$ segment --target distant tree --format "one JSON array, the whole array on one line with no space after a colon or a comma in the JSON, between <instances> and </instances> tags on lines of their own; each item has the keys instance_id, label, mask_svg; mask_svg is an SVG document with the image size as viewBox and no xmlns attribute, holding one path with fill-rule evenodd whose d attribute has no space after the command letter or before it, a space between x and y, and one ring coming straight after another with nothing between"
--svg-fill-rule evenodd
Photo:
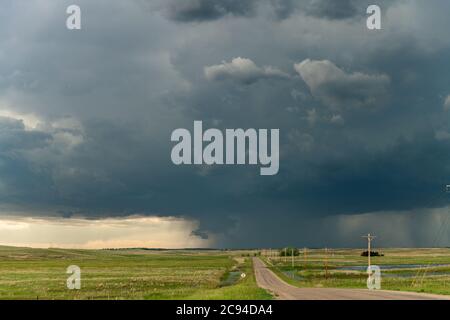
<instances>
[{"instance_id":1,"label":"distant tree","mask_svg":"<svg viewBox=\"0 0 450 320\"><path fill-rule=\"evenodd\" d=\"M385 255L375 251L371 251L370 254L371 257L379 256L383 256ZM366 257L368 257L368 251L366 250L365 252L364 250L361 254L361 256Z\"/></svg>"},{"instance_id":2,"label":"distant tree","mask_svg":"<svg viewBox=\"0 0 450 320\"><path fill-rule=\"evenodd\" d=\"M279 250L279 255L282 256L292 256L292 253L295 256L299 256L299 250L297 248L287 247Z\"/></svg>"}]
</instances>

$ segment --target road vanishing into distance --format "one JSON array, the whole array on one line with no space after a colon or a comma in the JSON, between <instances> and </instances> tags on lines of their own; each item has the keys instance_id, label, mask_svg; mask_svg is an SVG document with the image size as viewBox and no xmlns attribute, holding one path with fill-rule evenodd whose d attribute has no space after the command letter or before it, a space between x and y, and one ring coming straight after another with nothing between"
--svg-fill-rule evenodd
<instances>
[{"instance_id":1,"label":"road vanishing into distance","mask_svg":"<svg viewBox=\"0 0 450 320\"><path fill-rule=\"evenodd\" d=\"M253 263L255 275L258 286L271 292L275 295L277 299L284 300L450 300L450 296L437 295L433 294L425 294L410 292L379 290L357 289L344 289L322 288L301 288L290 285L281 279L272 271L267 267L261 259L257 258L253 258Z\"/></svg>"}]
</instances>

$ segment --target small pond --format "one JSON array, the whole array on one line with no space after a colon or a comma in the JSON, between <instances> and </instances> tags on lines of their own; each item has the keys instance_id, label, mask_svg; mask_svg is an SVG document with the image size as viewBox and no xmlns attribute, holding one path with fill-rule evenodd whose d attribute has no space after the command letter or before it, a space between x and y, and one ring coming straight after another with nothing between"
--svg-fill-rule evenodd
<instances>
[{"instance_id":1,"label":"small pond","mask_svg":"<svg viewBox=\"0 0 450 320\"><path fill-rule=\"evenodd\" d=\"M383 270L407 269L429 268L430 267L441 267L450 266L450 264L393 264L391 265L379 265L382 271ZM365 271L367 270L367 266L345 266L343 267L337 267L336 270L355 271Z\"/></svg>"}]
</instances>

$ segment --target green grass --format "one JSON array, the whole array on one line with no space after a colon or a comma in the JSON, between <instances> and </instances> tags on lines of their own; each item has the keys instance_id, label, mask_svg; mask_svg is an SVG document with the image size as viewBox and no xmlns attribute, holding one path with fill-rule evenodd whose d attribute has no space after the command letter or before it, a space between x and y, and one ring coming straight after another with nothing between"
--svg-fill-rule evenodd
<instances>
[{"instance_id":1,"label":"green grass","mask_svg":"<svg viewBox=\"0 0 450 320\"><path fill-rule=\"evenodd\" d=\"M438 249L384 249L378 250L386 255L382 257L372 257L372 264L382 267L382 289L420 292L450 295L450 249L446 248ZM340 270L339 268L351 266L362 266L367 265L367 257L360 257L361 250L341 249L332 251L326 256L323 250L309 250L306 259L301 255L295 259L295 266L292 268L290 257L286 261L280 257L270 259L273 264L271 269L287 282L293 285L302 287L359 288L367 288L367 273L363 270ZM404 265L391 270L383 270L383 265ZM408 266L408 264L425 265L425 267ZM433 264L449 264L449 266L433 266ZM327 264L328 274L324 271Z\"/></svg>"},{"instance_id":2,"label":"green grass","mask_svg":"<svg viewBox=\"0 0 450 320\"><path fill-rule=\"evenodd\" d=\"M37 249L0 247L0 299L184 299L188 298L197 299L215 298L220 299L251 299L270 298L265 292L257 287L247 261L243 268L251 276L226 287L221 286L225 274L238 264L230 252L212 251L159 251L137 250L83 250ZM69 265L76 265L81 268L82 290L68 290L66 286L67 275L66 270Z\"/></svg>"},{"instance_id":3,"label":"green grass","mask_svg":"<svg viewBox=\"0 0 450 320\"><path fill-rule=\"evenodd\" d=\"M84 250L38 249L0 247L0 299L245 299L272 299L271 295L256 285L251 263L249 251L192 251L188 250L168 251L132 250ZM326 256L323 250L309 250L306 261L300 256L295 258L295 267L292 268L290 259L278 258L271 259L274 271L288 283L302 287L366 288L367 274L363 271L350 271L337 269L342 267L367 265L367 258L360 256L361 250L346 249L332 250ZM427 268L417 268L407 267L382 271L382 289L410 291L444 294L450 294L450 249L379 249L385 256L372 258L372 264L378 265L433 264L449 264L449 266L431 266ZM66 285L66 270L69 265L78 265L82 271L82 290L67 290ZM325 264L328 264L328 275L325 274ZM245 279L238 276L242 273L246 273Z\"/></svg>"},{"instance_id":4,"label":"green grass","mask_svg":"<svg viewBox=\"0 0 450 320\"><path fill-rule=\"evenodd\" d=\"M246 258L244 262L239 266L239 270L246 274L245 278L237 279L236 283L232 285L222 287L218 289L210 289L200 293L197 293L189 297L189 299L214 300L223 299L227 300L231 299L248 300L265 300L272 299L272 295L257 286L253 270L252 261L250 258Z\"/></svg>"}]
</instances>

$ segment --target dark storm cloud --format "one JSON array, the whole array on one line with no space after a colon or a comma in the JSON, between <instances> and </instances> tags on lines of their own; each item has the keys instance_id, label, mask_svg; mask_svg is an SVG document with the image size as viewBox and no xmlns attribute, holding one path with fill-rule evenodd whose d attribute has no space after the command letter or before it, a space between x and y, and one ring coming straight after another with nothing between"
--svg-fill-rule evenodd
<instances>
[{"instance_id":1,"label":"dark storm cloud","mask_svg":"<svg viewBox=\"0 0 450 320\"><path fill-rule=\"evenodd\" d=\"M0 117L0 146L3 153L13 150L24 150L36 148L47 144L47 140L51 137L49 135L39 132L35 132L25 131L25 127L22 121L5 117Z\"/></svg>"},{"instance_id":2,"label":"dark storm cloud","mask_svg":"<svg viewBox=\"0 0 450 320\"><path fill-rule=\"evenodd\" d=\"M166 5L166 11L169 18L173 20L181 22L202 21L209 21L221 18L227 15L238 16L249 16L253 14L257 0L248 0L244 1L238 0L170 0Z\"/></svg>"},{"instance_id":3,"label":"dark storm cloud","mask_svg":"<svg viewBox=\"0 0 450 320\"><path fill-rule=\"evenodd\" d=\"M345 235L358 233L382 214L387 231L394 221L416 231L417 222L403 223L411 212L418 216L422 209L445 207L449 202L444 198L436 198L450 173L447 163L450 131L446 101L450 93L450 72L446 67L450 54L450 41L447 37L449 3L399 2L384 8L383 32L366 31L364 19L349 19L361 16L345 6L355 3L350 1L325 5L325 1L275 2L286 21L268 20L262 3L225 1L171 2L173 22L159 10L141 10L143 1L80 1L84 16L82 32L69 32L64 28L65 8L70 2L49 2L45 10L35 1L19 2L10 0L5 6L0 25L0 205L21 208L22 214L33 216L38 212L64 216L83 215L92 218L138 214L187 217L199 221L202 227L193 233L203 237L212 233L219 235L218 245L258 246L266 241L268 232L281 244L288 242L319 244L324 235L342 245L352 243ZM273 177L260 177L256 167L176 167L170 161L170 133L177 128L192 128L193 120L203 120L205 128L280 128L280 173ZM393 246L408 243L428 243L425 231L422 236L409 239L391 237ZM220 18L229 15L255 18L229 20ZM348 221L338 229L323 224L335 224ZM370 215L364 224L351 223ZM206 23L176 23L189 21L210 21Z\"/></svg>"},{"instance_id":4,"label":"dark storm cloud","mask_svg":"<svg viewBox=\"0 0 450 320\"><path fill-rule=\"evenodd\" d=\"M331 19L344 19L352 17L358 13L356 6L356 1L350 0L335 1L331 0L312 0L307 3L306 8L308 14L313 16L326 18Z\"/></svg>"},{"instance_id":5,"label":"dark storm cloud","mask_svg":"<svg viewBox=\"0 0 450 320\"><path fill-rule=\"evenodd\" d=\"M234 0L170 0L163 4L165 14L170 19L179 22L199 22L216 20L226 16L243 17L252 17L256 15L260 7L268 7L269 11L273 12L278 19L286 19L295 14L301 13L305 15L321 19L336 20L340 20L351 19L357 17L360 19L366 15L366 8L373 3L369 1L353 0L342 0L338 1L332 0L248 0L244 1ZM393 0L383 0L376 4L386 7L396 1Z\"/></svg>"},{"instance_id":6,"label":"dark storm cloud","mask_svg":"<svg viewBox=\"0 0 450 320\"><path fill-rule=\"evenodd\" d=\"M298 205L304 205L307 211L319 214L346 214L387 210L407 210L428 205L439 206L448 203L448 199L442 196L443 187L450 172L446 161L450 155L449 141L443 142L435 140L433 132L415 137L412 141L397 140L393 146L381 152L365 152L358 146L351 157L344 157L340 160L336 159L323 159L316 162L311 171L323 179L308 179L302 182L293 184L290 189L292 193L284 191L277 196L296 198L295 194L298 192L306 196ZM352 195L350 202L347 196ZM441 200L433 202L437 197ZM322 203L320 199L327 199Z\"/></svg>"},{"instance_id":7,"label":"dark storm cloud","mask_svg":"<svg viewBox=\"0 0 450 320\"><path fill-rule=\"evenodd\" d=\"M2 203L12 203L17 202L23 204L28 201L33 202L40 202L41 200L37 192L38 189L41 195L45 195L51 187L51 183L44 168L38 169L32 167L26 154L41 148L48 146L52 138L51 135L42 132L26 131L23 123L17 120L3 117L0 117L0 191L0 200ZM48 203L50 199L45 196L44 202Z\"/></svg>"},{"instance_id":8,"label":"dark storm cloud","mask_svg":"<svg viewBox=\"0 0 450 320\"><path fill-rule=\"evenodd\" d=\"M332 0L270 0L272 8L279 19L287 19L292 15L300 12L308 16L323 19L340 21L338 20L363 19L366 15L366 10L369 5L374 4L378 5L385 9L396 2L396 0L382 0L377 2L362 0L342 0L338 1Z\"/></svg>"}]
</instances>

